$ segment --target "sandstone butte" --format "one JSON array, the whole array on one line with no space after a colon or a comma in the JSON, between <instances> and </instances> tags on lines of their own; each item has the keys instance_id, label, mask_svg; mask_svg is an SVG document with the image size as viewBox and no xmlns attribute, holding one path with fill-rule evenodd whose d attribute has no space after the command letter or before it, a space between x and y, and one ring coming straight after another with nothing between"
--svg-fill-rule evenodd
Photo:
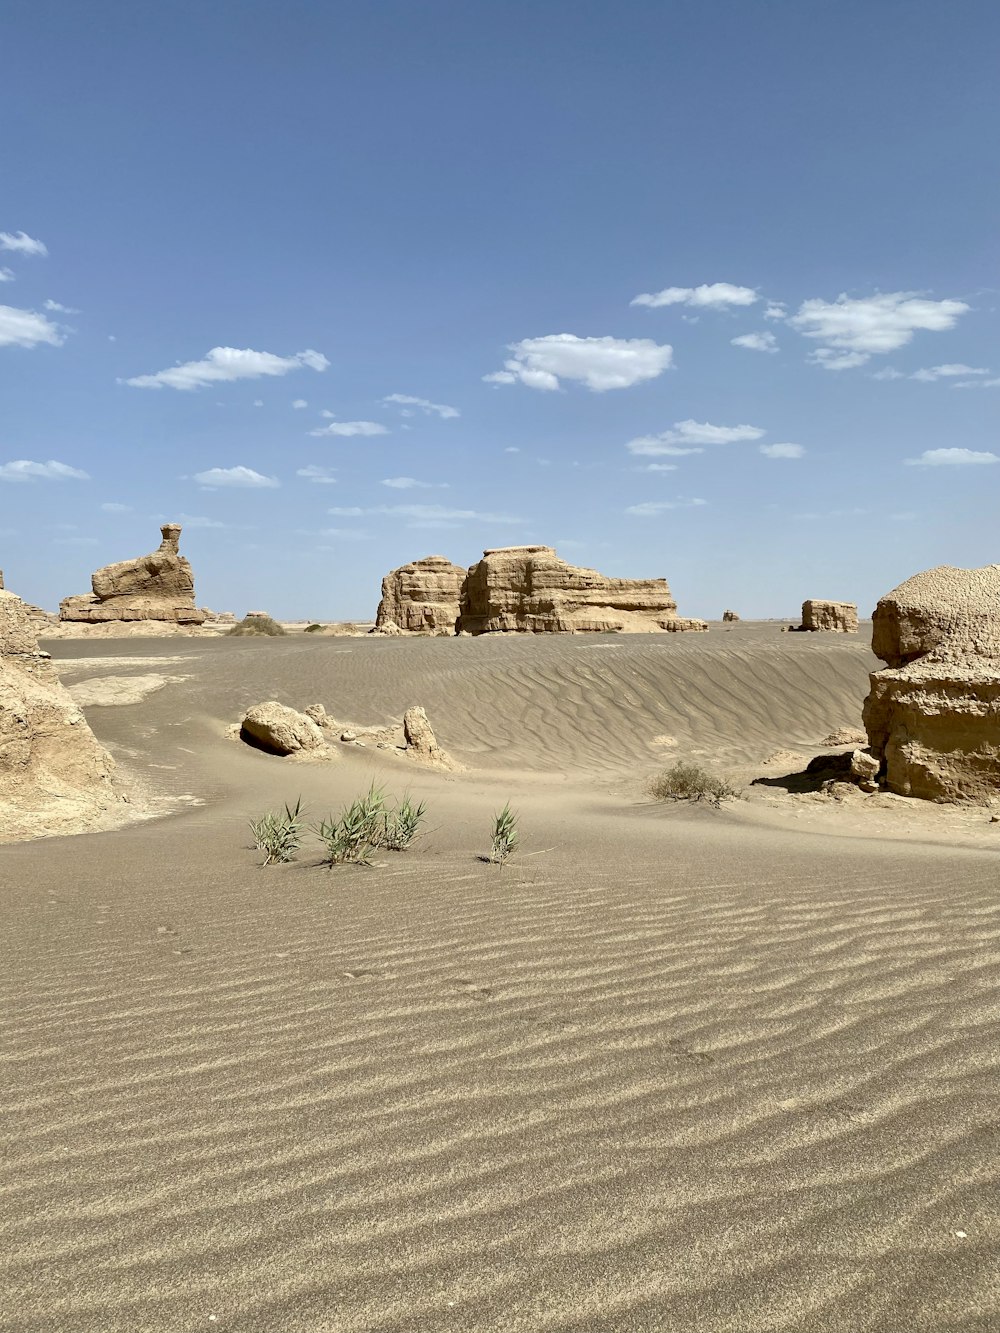
<instances>
[{"instance_id":1,"label":"sandstone butte","mask_svg":"<svg viewBox=\"0 0 1000 1333\"><path fill-rule=\"evenodd\" d=\"M802 622L798 629L802 631L828 631L848 633L857 632L859 625L856 604L818 599L809 599L802 603Z\"/></svg>"},{"instance_id":2,"label":"sandstone butte","mask_svg":"<svg viewBox=\"0 0 1000 1333\"><path fill-rule=\"evenodd\" d=\"M133 560L117 562L97 570L92 576L92 593L68 597L60 603L60 620L96 623L118 621L163 621L192 625L204 624L208 613L195 606L193 573L189 561L179 554L180 525L166 524L161 527L162 542L156 551Z\"/></svg>"},{"instance_id":3,"label":"sandstone butte","mask_svg":"<svg viewBox=\"0 0 1000 1333\"><path fill-rule=\"evenodd\" d=\"M873 651L888 667L870 675L871 689L862 710L871 751L880 761L888 789L899 794L940 801L988 801L1000 795L1000 564L975 569L940 566L911 577L880 600L873 616Z\"/></svg>"},{"instance_id":4,"label":"sandstone butte","mask_svg":"<svg viewBox=\"0 0 1000 1333\"><path fill-rule=\"evenodd\" d=\"M35 627L25 604L11 592L0 590L0 839L73 831L92 825L100 815L118 805L121 799L112 785L115 762L98 743L78 706L60 681L46 653L39 651Z\"/></svg>"},{"instance_id":5,"label":"sandstone butte","mask_svg":"<svg viewBox=\"0 0 1000 1333\"><path fill-rule=\"evenodd\" d=\"M382 596L376 618L376 630L387 634L399 631L444 634L506 632L564 633L581 632L652 632L708 629L706 621L680 618L666 579L639 580L608 578L597 571L568 564L549 546L520 546L484 550L483 558L466 571L439 556L426 557L391 572L383 581Z\"/></svg>"}]
</instances>

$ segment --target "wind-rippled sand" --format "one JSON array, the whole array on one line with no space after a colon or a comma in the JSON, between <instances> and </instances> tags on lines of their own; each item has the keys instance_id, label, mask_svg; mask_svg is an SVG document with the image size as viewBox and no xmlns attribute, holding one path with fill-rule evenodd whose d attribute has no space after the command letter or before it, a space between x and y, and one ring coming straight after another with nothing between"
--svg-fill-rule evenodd
<instances>
[{"instance_id":1,"label":"wind-rippled sand","mask_svg":"<svg viewBox=\"0 0 1000 1333\"><path fill-rule=\"evenodd\" d=\"M649 806L639 788L666 751L756 763L775 747L815 746L831 729L856 724L871 662L863 643L748 626L726 634L624 639L183 643L185 679L133 704L90 711L93 728L137 774L207 801L184 814L110 833L0 848L5 960L0 979L6 1041L1 1078L0 1327L13 1333L232 1330L248 1333L512 1330L569 1333L971 1332L1000 1328L997 1276L997 974L1000 866L995 850L820 835L757 825L736 811ZM431 832L410 852L367 870L298 864L261 871L246 844L245 817L300 793L318 816L375 777L428 801ZM376 724L419 702L468 772L438 775L347 746L336 764L291 766L226 740L223 726L263 697L325 705L336 718ZM503 870L480 862L492 814L509 795L520 811L525 846ZM121 644L109 644L115 676L126 674Z\"/></svg>"}]
</instances>

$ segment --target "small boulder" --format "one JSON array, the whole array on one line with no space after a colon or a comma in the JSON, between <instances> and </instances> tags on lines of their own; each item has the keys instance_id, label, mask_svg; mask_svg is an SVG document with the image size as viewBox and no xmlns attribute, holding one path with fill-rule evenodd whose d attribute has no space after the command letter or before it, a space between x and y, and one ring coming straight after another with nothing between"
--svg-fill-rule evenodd
<instances>
[{"instance_id":1,"label":"small boulder","mask_svg":"<svg viewBox=\"0 0 1000 1333\"><path fill-rule=\"evenodd\" d=\"M250 745L274 754L287 755L324 748L324 741L322 732L313 719L275 701L269 701L256 705L248 710L241 724L240 738Z\"/></svg>"}]
</instances>

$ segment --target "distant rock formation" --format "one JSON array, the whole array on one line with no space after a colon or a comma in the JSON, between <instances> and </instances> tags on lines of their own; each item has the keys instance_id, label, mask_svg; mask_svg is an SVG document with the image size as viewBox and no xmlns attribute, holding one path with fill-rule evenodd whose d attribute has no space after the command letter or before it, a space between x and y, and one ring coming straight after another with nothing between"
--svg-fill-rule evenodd
<instances>
[{"instance_id":1,"label":"distant rock formation","mask_svg":"<svg viewBox=\"0 0 1000 1333\"><path fill-rule=\"evenodd\" d=\"M460 592L467 571L441 556L431 555L393 570L383 579L381 599L377 610L375 632L394 634L393 625L401 632L454 635L459 612Z\"/></svg>"},{"instance_id":2,"label":"distant rock formation","mask_svg":"<svg viewBox=\"0 0 1000 1333\"><path fill-rule=\"evenodd\" d=\"M60 603L60 619L64 621L104 622L119 621L160 621L199 626L207 619L205 611L195 606L193 572L187 559L179 555L180 525L166 524L161 528L162 542L155 552L132 560L115 563L97 570L92 577L92 594L71 596Z\"/></svg>"},{"instance_id":3,"label":"distant rock formation","mask_svg":"<svg viewBox=\"0 0 1000 1333\"><path fill-rule=\"evenodd\" d=\"M803 632L828 631L848 633L858 632L857 606L851 603L812 599L802 602L802 623L797 627L788 627Z\"/></svg>"},{"instance_id":4,"label":"distant rock formation","mask_svg":"<svg viewBox=\"0 0 1000 1333\"><path fill-rule=\"evenodd\" d=\"M863 713L871 751L878 758L887 788L899 794L940 801L988 801L1000 795L1000 564L970 570L942 565L910 578L880 600L873 617L873 650L889 667L873 674Z\"/></svg>"},{"instance_id":5,"label":"distant rock formation","mask_svg":"<svg viewBox=\"0 0 1000 1333\"><path fill-rule=\"evenodd\" d=\"M679 618L666 579L633 580L606 577L592 569L573 566L560 559L553 548L545 546L523 546L485 550L483 559L469 569L462 588L458 631L478 634L489 632L655 632L665 630L707 630L707 622Z\"/></svg>"},{"instance_id":6,"label":"distant rock formation","mask_svg":"<svg viewBox=\"0 0 1000 1333\"><path fill-rule=\"evenodd\" d=\"M722 619L723 623L738 623L741 619L739 614L727 608L723 613Z\"/></svg>"},{"instance_id":7,"label":"distant rock formation","mask_svg":"<svg viewBox=\"0 0 1000 1333\"><path fill-rule=\"evenodd\" d=\"M47 653L39 651L34 625L24 603L8 591L0 591L0 843L14 838L74 832L92 825L123 800L111 785L115 763L97 741L80 710L58 678Z\"/></svg>"}]
</instances>

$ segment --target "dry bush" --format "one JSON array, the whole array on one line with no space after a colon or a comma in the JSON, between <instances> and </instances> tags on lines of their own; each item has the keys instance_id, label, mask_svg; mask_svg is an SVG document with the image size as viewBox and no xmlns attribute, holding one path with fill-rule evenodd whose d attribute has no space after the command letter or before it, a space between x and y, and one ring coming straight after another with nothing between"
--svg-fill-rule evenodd
<instances>
[{"instance_id":1,"label":"dry bush","mask_svg":"<svg viewBox=\"0 0 1000 1333\"><path fill-rule=\"evenodd\" d=\"M718 806L723 799L738 797L738 791L727 783L697 764L689 761L679 761L670 768L654 776L648 784L649 794L659 801L708 801Z\"/></svg>"}]
</instances>

